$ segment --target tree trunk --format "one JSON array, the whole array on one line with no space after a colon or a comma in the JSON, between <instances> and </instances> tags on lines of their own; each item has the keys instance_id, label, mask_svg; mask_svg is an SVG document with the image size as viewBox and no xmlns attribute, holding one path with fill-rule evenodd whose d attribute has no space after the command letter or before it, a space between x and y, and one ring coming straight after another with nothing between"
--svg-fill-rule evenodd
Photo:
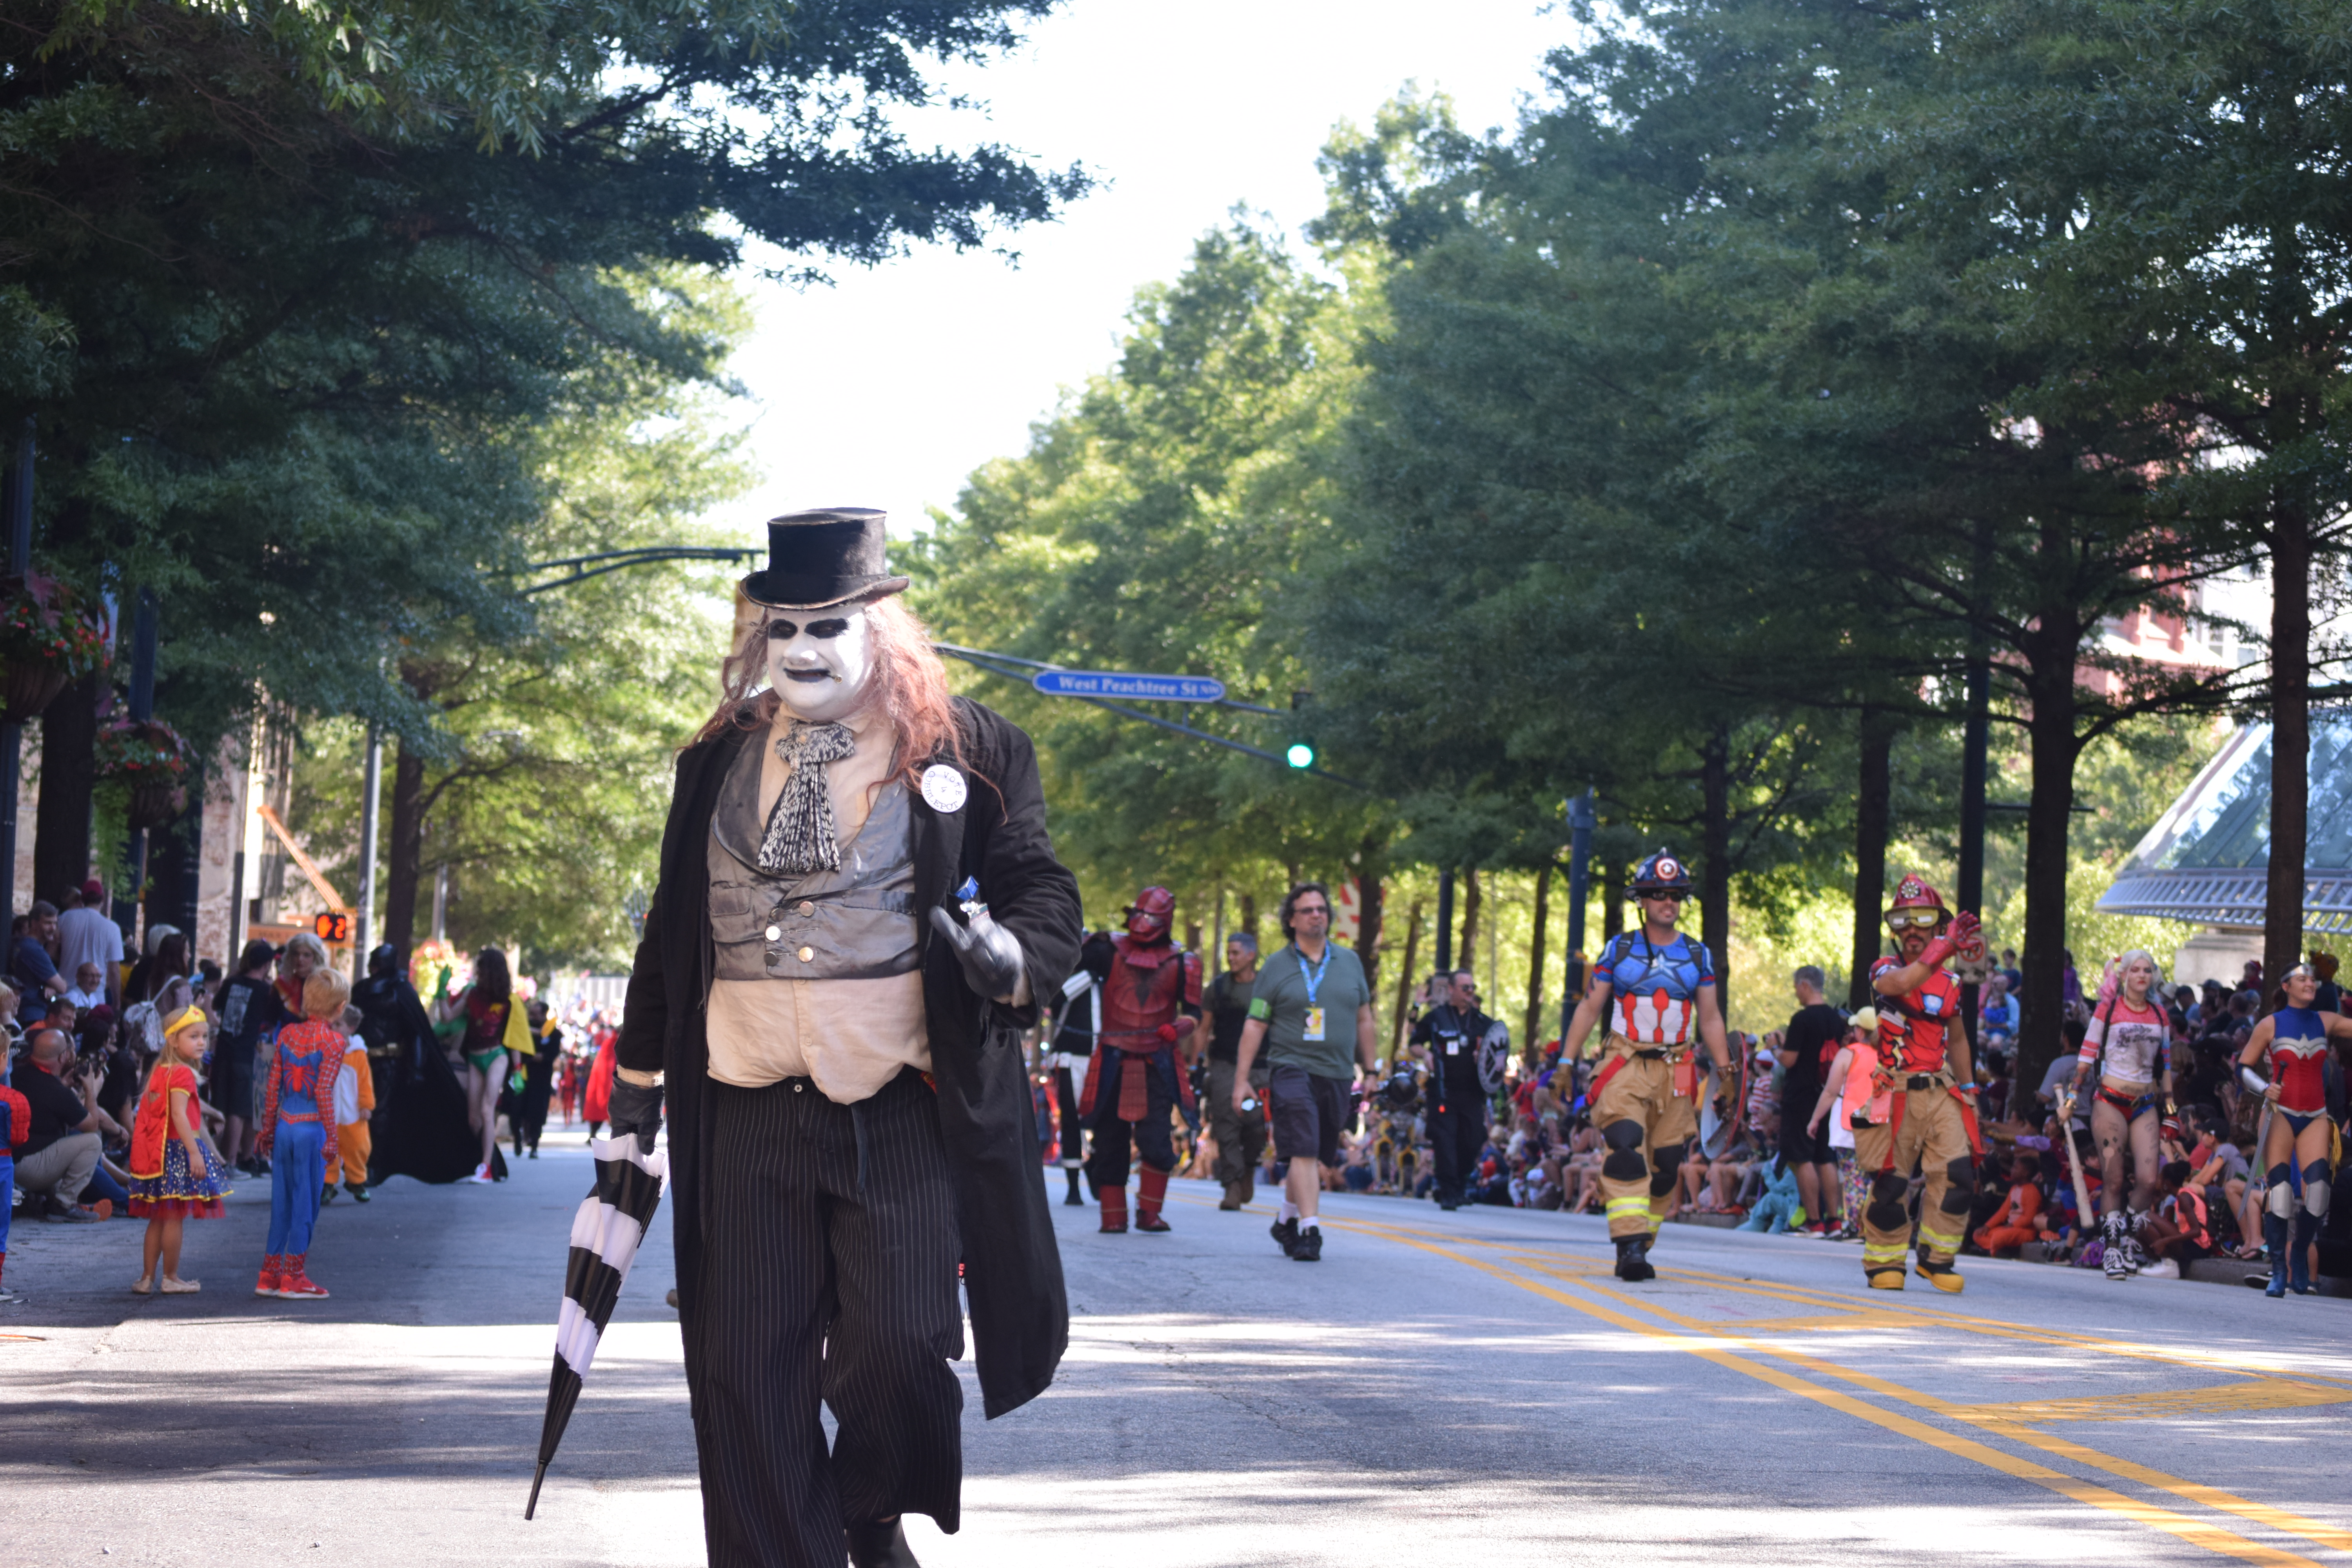
<instances>
[{"instance_id":1,"label":"tree trunk","mask_svg":"<svg viewBox=\"0 0 2352 1568\"><path fill-rule=\"evenodd\" d=\"M1255 942L1258 939L1258 913L1254 893L1244 891L1238 895L1239 924L1235 929L1247 933Z\"/></svg>"},{"instance_id":2,"label":"tree trunk","mask_svg":"<svg viewBox=\"0 0 2352 1568\"><path fill-rule=\"evenodd\" d=\"M1728 942L1730 892L1728 735L1720 726L1709 734L1704 745L1702 761L1703 825L1701 904L1702 939L1715 963L1719 1005L1727 1026L1730 1015Z\"/></svg>"},{"instance_id":3,"label":"tree trunk","mask_svg":"<svg viewBox=\"0 0 2352 1568\"><path fill-rule=\"evenodd\" d=\"M1356 951L1366 975L1368 994L1376 994L1381 965L1380 942L1382 927L1382 886L1381 878L1375 874L1364 874L1356 879L1360 912L1360 928Z\"/></svg>"},{"instance_id":4,"label":"tree trunk","mask_svg":"<svg viewBox=\"0 0 2352 1568\"><path fill-rule=\"evenodd\" d=\"M1475 867L1464 868L1463 877L1463 915L1459 946L1454 955L1454 968L1458 971L1468 971L1475 974L1476 946L1482 902L1481 880Z\"/></svg>"},{"instance_id":5,"label":"tree trunk","mask_svg":"<svg viewBox=\"0 0 2352 1568\"><path fill-rule=\"evenodd\" d=\"M2023 984L2015 1080L2028 1094L2062 1048L2065 1008L2061 982L2066 966L2068 845L2078 743L2075 731L2075 650L2082 628L2068 616L2064 625L2051 625L2063 611L2044 617L2029 644L2032 708L2027 722L2032 774L2027 816L2025 936L2021 959Z\"/></svg>"},{"instance_id":6,"label":"tree trunk","mask_svg":"<svg viewBox=\"0 0 2352 1568\"><path fill-rule=\"evenodd\" d=\"M399 746L394 771L390 829L385 869L386 889L384 942L404 953L412 949L421 872L425 762L404 741Z\"/></svg>"},{"instance_id":7,"label":"tree trunk","mask_svg":"<svg viewBox=\"0 0 2352 1568\"><path fill-rule=\"evenodd\" d=\"M1388 1057L1391 1071L1403 1047L1423 919L1423 900L1415 898L1409 907L1408 930L1396 984L1396 999L1391 1024L1391 1047Z\"/></svg>"},{"instance_id":8,"label":"tree trunk","mask_svg":"<svg viewBox=\"0 0 2352 1568\"><path fill-rule=\"evenodd\" d=\"M1611 859L1595 862L1595 883L1602 900L1601 937L1603 945L1624 931L1625 900L1625 874L1621 864Z\"/></svg>"},{"instance_id":9,"label":"tree trunk","mask_svg":"<svg viewBox=\"0 0 2352 1568\"><path fill-rule=\"evenodd\" d=\"M1520 1041L1522 1059L1532 1070L1544 1000L1544 980L1549 889L1554 868L1547 864L1537 869L1528 1001L1525 1029Z\"/></svg>"},{"instance_id":10,"label":"tree trunk","mask_svg":"<svg viewBox=\"0 0 2352 1568\"><path fill-rule=\"evenodd\" d=\"M58 904L68 889L79 890L91 870L92 799L97 709L106 676L97 670L69 684L43 714L40 776L32 898Z\"/></svg>"},{"instance_id":11,"label":"tree trunk","mask_svg":"<svg viewBox=\"0 0 2352 1568\"><path fill-rule=\"evenodd\" d=\"M1855 851L1856 871L1853 893L1853 937L1848 1005L1858 1009L1870 999L1868 972L1882 950L1882 924L1885 883L1885 857L1891 820L1891 749L1895 725L1891 714L1866 705L1862 711L1859 729L1860 768L1858 784Z\"/></svg>"},{"instance_id":12,"label":"tree trunk","mask_svg":"<svg viewBox=\"0 0 2352 1568\"><path fill-rule=\"evenodd\" d=\"M2270 648L2272 706L2270 831L2263 949L2263 990L2266 996L2300 958L2304 931L2309 776L2309 672L2311 547L2307 514L2298 500L2275 494L2272 510L2273 605Z\"/></svg>"}]
</instances>

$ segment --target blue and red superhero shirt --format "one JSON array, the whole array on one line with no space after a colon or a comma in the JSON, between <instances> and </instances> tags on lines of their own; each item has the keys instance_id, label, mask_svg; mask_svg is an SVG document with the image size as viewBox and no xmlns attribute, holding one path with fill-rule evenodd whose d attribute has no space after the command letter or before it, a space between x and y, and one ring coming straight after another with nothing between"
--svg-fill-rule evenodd
<instances>
[{"instance_id":1,"label":"blue and red superhero shirt","mask_svg":"<svg viewBox=\"0 0 2352 1568\"><path fill-rule=\"evenodd\" d=\"M1652 943L1643 932L1620 932L1606 944L1597 963L1594 978L1610 985L1609 1018L1611 1030L1640 1045L1675 1046L1687 1043L1695 1036L1698 992L1717 984L1712 958L1705 945L1680 932L1664 945Z\"/></svg>"},{"instance_id":2,"label":"blue and red superhero shirt","mask_svg":"<svg viewBox=\"0 0 2352 1568\"><path fill-rule=\"evenodd\" d=\"M1877 997L1879 1056L1892 1072L1933 1073L1947 1066L1946 1033L1959 1013L1960 986L1951 973L1937 967L1916 989L1898 997ZM1906 960L1886 954L1872 965L1871 980L1906 966Z\"/></svg>"}]
</instances>

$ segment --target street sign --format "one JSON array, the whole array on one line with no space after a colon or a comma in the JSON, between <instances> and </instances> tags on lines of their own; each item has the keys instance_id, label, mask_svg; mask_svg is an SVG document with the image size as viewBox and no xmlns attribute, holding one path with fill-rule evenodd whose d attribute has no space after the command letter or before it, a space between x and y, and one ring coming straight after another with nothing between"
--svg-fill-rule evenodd
<instances>
[{"instance_id":1,"label":"street sign","mask_svg":"<svg viewBox=\"0 0 2352 1568\"><path fill-rule=\"evenodd\" d=\"M1032 677L1032 687L1043 695L1087 698L1110 698L1191 702L1216 702L1224 700L1225 687L1214 679L1170 675L1055 670L1045 670Z\"/></svg>"}]
</instances>

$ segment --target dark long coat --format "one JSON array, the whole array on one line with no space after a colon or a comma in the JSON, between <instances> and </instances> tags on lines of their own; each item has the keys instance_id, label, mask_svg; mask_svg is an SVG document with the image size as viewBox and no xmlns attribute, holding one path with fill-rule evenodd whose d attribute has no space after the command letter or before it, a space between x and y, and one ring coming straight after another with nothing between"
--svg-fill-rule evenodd
<instances>
[{"instance_id":1,"label":"dark long coat","mask_svg":"<svg viewBox=\"0 0 2352 1568\"><path fill-rule=\"evenodd\" d=\"M1035 1021L1036 1006L1014 1009L982 998L967 985L950 946L931 932L928 910L950 904L968 876L994 917L1021 942L1031 997L1051 997L1073 966L1083 931L1076 881L1052 852L1034 748L1024 732L989 709L959 697L955 703L963 759L934 758L965 774L966 803L954 813L935 812L918 791L912 797L916 899L929 1037L943 1142L956 1187L973 1346L985 1415L992 1419L1020 1406L1048 1386L1067 1342L1067 1299L1040 1173L1042 1160L1019 1034ZM764 726L694 745L680 754L655 893L633 967L616 1051L621 1067L665 1072L678 1289L688 1384L698 1384L702 1215L724 1196L725 1172L708 1169L702 1154L710 1111L705 1006L714 962L708 913L707 839L721 784L738 753Z\"/></svg>"}]
</instances>

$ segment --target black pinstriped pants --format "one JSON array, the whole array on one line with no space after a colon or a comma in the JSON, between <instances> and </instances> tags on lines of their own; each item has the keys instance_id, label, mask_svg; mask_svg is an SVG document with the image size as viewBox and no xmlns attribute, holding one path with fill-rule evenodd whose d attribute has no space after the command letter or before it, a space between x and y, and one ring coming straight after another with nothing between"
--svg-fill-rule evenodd
<instances>
[{"instance_id":1,"label":"black pinstriped pants","mask_svg":"<svg viewBox=\"0 0 2352 1568\"><path fill-rule=\"evenodd\" d=\"M750 1089L714 1084L694 1411L711 1568L840 1568L845 1561L845 1522L919 1512L955 1531L961 1474L960 1381L949 1363L964 1353L957 1276L960 1253L952 1192L931 1088L911 1068L856 1107L830 1102L805 1079ZM838 1436L828 1455L819 1401L835 1413Z\"/></svg>"}]
</instances>

